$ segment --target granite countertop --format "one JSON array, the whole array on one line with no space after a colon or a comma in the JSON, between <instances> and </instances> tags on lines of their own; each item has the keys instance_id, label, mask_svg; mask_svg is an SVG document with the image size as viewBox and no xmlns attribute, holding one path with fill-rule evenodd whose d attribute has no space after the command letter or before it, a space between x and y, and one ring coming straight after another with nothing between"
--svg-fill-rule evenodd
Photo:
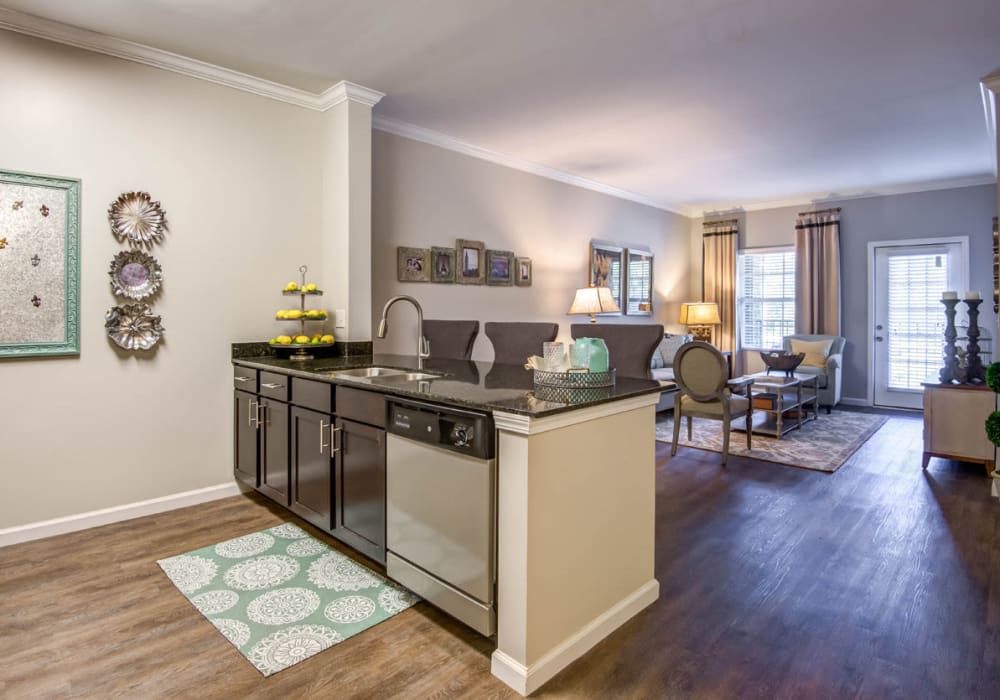
<instances>
[{"instance_id":1,"label":"granite countertop","mask_svg":"<svg viewBox=\"0 0 1000 700\"><path fill-rule=\"evenodd\" d=\"M535 397L532 372L516 365L500 365L491 363L430 358L424 361L422 371L440 376L424 381L396 381L381 383L376 379L331 377L330 373L340 370L377 366L417 371L418 359L412 356L378 354L324 358L307 361L294 361L271 356L233 358L233 364L269 371L276 371L294 376L378 391L382 393L492 412L497 411L541 417L641 395L661 392L662 388L656 381L621 377L599 398L571 403L544 401Z\"/></svg>"}]
</instances>

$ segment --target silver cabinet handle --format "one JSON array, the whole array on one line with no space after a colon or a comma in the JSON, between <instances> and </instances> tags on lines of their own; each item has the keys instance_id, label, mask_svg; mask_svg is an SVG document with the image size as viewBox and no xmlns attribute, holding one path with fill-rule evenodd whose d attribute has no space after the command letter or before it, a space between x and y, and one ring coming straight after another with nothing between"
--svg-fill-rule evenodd
<instances>
[{"instance_id":1,"label":"silver cabinet handle","mask_svg":"<svg viewBox=\"0 0 1000 700\"><path fill-rule=\"evenodd\" d=\"M325 448L330 447L330 444L324 442L324 432L327 427L332 428L332 424L325 424L321 418L319 429L319 445L320 455L324 454ZM331 432L331 438L333 433Z\"/></svg>"},{"instance_id":2,"label":"silver cabinet handle","mask_svg":"<svg viewBox=\"0 0 1000 700\"><path fill-rule=\"evenodd\" d=\"M342 428L338 427L334 427L331 423L331 442L336 443L336 434L341 432ZM335 446L331 451L331 455L341 451L341 446Z\"/></svg>"},{"instance_id":3,"label":"silver cabinet handle","mask_svg":"<svg viewBox=\"0 0 1000 700\"><path fill-rule=\"evenodd\" d=\"M277 383L264 383L260 385L265 388L274 389L279 388L283 388L285 385Z\"/></svg>"},{"instance_id":4,"label":"silver cabinet handle","mask_svg":"<svg viewBox=\"0 0 1000 700\"><path fill-rule=\"evenodd\" d=\"M248 416L247 421L248 427L254 427L253 422L253 417L255 412L254 405L257 403L250 398L248 401Z\"/></svg>"},{"instance_id":5,"label":"silver cabinet handle","mask_svg":"<svg viewBox=\"0 0 1000 700\"><path fill-rule=\"evenodd\" d=\"M234 380L238 382L246 382L253 381L253 377L238 376L234 376Z\"/></svg>"},{"instance_id":6,"label":"silver cabinet handle","mask_svg":"<svg viewBox=\"0 0 1000 700\"><path fill-rule=\"evenodd\" d=\"M266 417L266 406L260 402L256 402L256 423L254 427L260 428L263 423L264 425L265 419L261 417L262 411Z\"/></svg>"}]
</instances>

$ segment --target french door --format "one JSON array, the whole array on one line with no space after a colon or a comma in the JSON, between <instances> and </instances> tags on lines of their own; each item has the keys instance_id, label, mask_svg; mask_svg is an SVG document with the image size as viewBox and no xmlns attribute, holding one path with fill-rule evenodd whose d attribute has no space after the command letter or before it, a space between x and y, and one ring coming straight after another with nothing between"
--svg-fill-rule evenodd
<instances>
[{"instance_id":1,"label":"french door","mask_svg":"<svg viewBox=\"0 0 1000 700\"><path fill-rule=\"evenodd\" d=\"M899 244L870 244L873 255L872 306L873 404L880 406L918 409L922 407L922 382L936 376L942 365L942 351L945 317L941 297L945 290L958 291L960 296L967 289L968 271L968 239L952 238Z\"/></svg>"}]
</instances>

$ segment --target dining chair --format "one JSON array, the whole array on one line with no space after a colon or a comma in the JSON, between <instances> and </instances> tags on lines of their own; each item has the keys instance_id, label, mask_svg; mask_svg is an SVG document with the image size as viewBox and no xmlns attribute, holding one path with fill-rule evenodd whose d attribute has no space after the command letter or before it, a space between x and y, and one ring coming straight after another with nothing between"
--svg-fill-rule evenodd
<instances>
[{"instance_id":1,"label":"dining chair","mask_svg":"<svg viewBox=\"0 0 1000 700\"><path fill-rule=\"evenodd\" d=\"M752 445L752 377L729 381L727 360L717 348L703 341L693 341L683 345L674 357L674 378L679 390L679 396L674 405L674 422L671 455L676 455L679 436L681 417L687 418L688 441L692 436L692 417L721 420L723 424L722 464L726 465L729 451L731 422L734 417L745 415L746 423L746 443L748 451ZM746 395L734 394L733 389L742 389Z\"/></svg>"},{"instance_id":2,"label":"dining chair","mask_svg":"<svg viewBox=\"0 0 1000 700\"><path fill-rule=\"evenodd\" d=\"M423 334L429 344L430 357L435 358L445 358L467 360L471 359L474 343L479 331L480 322L476 320L436 320L424 319L423 324Z\"/></svg>"},{"instance_id":3,"label":"dining chair","mask_svg":"<svg viewBox=\"0 0 1000 700\"><path fill-rule=\"evenodd\" d=\"M664 326L657 324L571 324L571 335L574 340L586 337L600 338L604 340L609 352L609 366L616 368L616 376L646 379L650 378L650 370L653 356L664 334Z\"/></svg>"},{"instance_id":4,"label":"dining chair","mask_svg":"<svg viewBox=\"0 0 1000 700\"><path fill-rule=\"evenodd\" d=\"M529 356L542 355L543 343L556 340L559 329L558 323L534 322L486 322L484 332L494 346L494 364L508 364L523 365Z\"/></svg>"}]
</instances>

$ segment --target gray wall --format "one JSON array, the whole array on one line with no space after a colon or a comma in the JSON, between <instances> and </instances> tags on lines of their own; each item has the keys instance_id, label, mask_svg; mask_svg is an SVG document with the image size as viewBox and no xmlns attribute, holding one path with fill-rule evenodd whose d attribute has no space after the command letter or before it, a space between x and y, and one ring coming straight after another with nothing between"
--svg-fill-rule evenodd
<instances>
[{"instance_id":1,"label":"gray wall","mask_svg":"<svg viewBox=\"0 0 1000 700\"><path fill-rule=\"evenodd\" d=\"M586 286L590 239L596 239L649 248L654 254L654 317L599 317L599 323L657 322L678 330L679 304L688 300L690 255L689 218L561 183L377 130L373 139L373 313L379 317L384 302L394 294L411 294L421 302L428 318L455 319L547 321L560 323L560 339L569 340L569 324L585 322L588 318L565 315L577 288ZM422 283L401 283L396 280L396 246L454 246L456 238L485 241L487 248L509 250L533 260L533 286L525 288ZM376 351L413 353L415 343L414 313L406 308L393 308L389 338L375 341ZM474 350L475 359L492 360L492 346L481 331Z\"/></svg>"},{"instance_id":2,"label":"gray wall","mask_svg":"<svg viewBox=\"0 0 1000 700\"><path fill-rule=\"evenodd\" d=\"M997 328L997 322L992 306L992 218L997 212L997 187L987 185L914 193L842 200L829 199L817 204L816 208L841 207L841 232L843 333L847 340L843 392L845 397L861 400L866 399L868 380L867 344L868 340L867 247L869 242L953 236L968 236L970 240L970 287L981 291L986 301L981 307L980 325L986 328ZM794 224L797 213L810 209L805 204L790 207L726 214L740 220L741 246L745 248L790 245L794 242ZM700 248L700 225L692 228L692 254ZM753 370L753 357L748 357L747 370ZM700 281L700 269L694 269L693 278ZM700 259L695 258L692 266L700 268Z\"/></svg>"}]
</instances>

